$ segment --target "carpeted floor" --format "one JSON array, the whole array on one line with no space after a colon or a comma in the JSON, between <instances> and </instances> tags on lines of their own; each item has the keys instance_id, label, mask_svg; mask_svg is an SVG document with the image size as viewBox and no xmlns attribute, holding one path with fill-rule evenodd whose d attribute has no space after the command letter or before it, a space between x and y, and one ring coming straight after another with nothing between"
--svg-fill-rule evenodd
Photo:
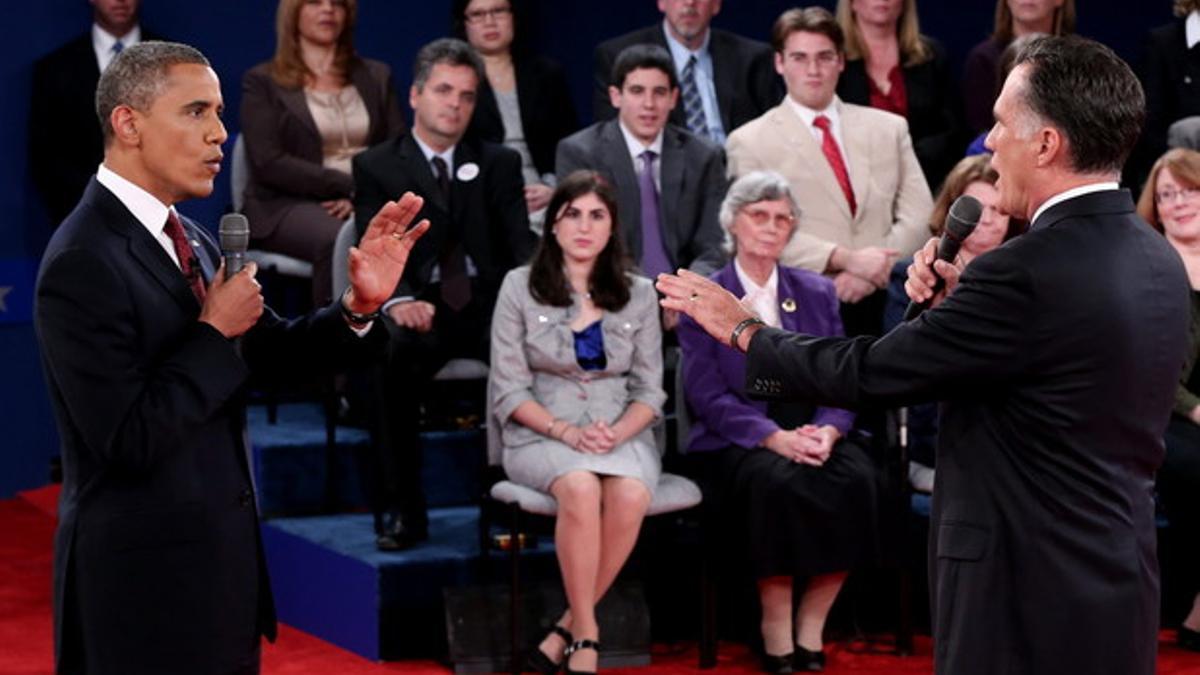
<instances>
[{"instance_id":1,"label":"carpeted floor","mask_svg":"<svg viewBox=\"0 0 1200 675\"><path fill-rule=\"evenodd\" d=\"M52 561L53 507L56 490L42 490L24 494L21 499L0 500L0 673L7 675L50 675L52 671L51 597L50 574ZM287 626L281 626L279 639L275 645L265 645L263 655L264 675L370 675L392 673L449 672L445 665L431 661L410 661L376 664ZM918 641L916 657L900 658L886 654L862 653L852 644L830 645L828 675L871 674L908 675L932 673L931 646L926 638ZM605 671L646 675L670 675L696 672L695 644L654 646L652 667ZM1200 675L1200 655L1183 652L1168 643L1164 632L1158 671L1159 675ZM756 673L756 661L743 645L722 643L718 671L724 673Z\"/></svg>"}]
</instances>

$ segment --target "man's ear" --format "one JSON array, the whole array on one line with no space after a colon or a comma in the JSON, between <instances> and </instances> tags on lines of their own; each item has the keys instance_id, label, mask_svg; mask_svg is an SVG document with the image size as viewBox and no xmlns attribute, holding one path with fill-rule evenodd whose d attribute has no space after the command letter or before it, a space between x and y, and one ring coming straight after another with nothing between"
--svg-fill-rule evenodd
<instances>
[{"instance_id":1,"label":"man's ear","mask_svg":"<svg viewBox=\"0 0 1200 675\"><path fill-rule=\"evenodd\" d=\"M138 127L138 113L132 108L126 105L119 105L114 108L110 115L109 122L112 128L114 141L125 145L136 146L140 144L140 135Z\"/></svg>"},{"instance_id":2,"label":"man's ear","mask_svg":"<svg viewBox=\"0 0 1200 675\"><path fill-rule=\"evenodd\" d=\"M1067 150L1065 139L1059 130L1051 126L1045 126L1039 130L1037 139L1039 144L1037 150L1036 160L1039 167L1048 166L1062 157Z\"/></svg>"},{"instance_id":3,"label":"man's ear","mask_svg":"<svg viewBox=\"0 0 1200 675\"><path fill-rule=\"evenodd\" d=\"M610 85L608 88L610 103L614 109L619 109L621 101L621 90L614 86Z\"/></svg>"}]
</instances>

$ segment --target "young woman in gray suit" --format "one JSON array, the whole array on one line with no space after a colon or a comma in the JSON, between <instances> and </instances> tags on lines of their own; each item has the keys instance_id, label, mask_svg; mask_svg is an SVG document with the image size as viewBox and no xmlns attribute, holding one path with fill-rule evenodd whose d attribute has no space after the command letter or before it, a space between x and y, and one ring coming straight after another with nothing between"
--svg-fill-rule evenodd
<instances>
[{"instance_id":1,"label":"young woman in gray suit","mask_svg":"<svg viewBox=\"0 0 1200 675\"><path fill-rule=\"evenodd\" d=\"M492 323L490 393L494 423L501 428L504 470L510 480L552 494L558 503L555 543L569 608L531 656L530 665L543 672L555 672L565 660L567 673L595 671L599 634L594 608L629 556L660 474L660 457L649 426L660 416L665 394L662 388L661 334L656 294L649 280L632 274L617 231L614 189L596 172L580 171L567 176L554 191L547 208L548 222L532 263L509 272L502 285Z\"/></svg>"}]
</instances>

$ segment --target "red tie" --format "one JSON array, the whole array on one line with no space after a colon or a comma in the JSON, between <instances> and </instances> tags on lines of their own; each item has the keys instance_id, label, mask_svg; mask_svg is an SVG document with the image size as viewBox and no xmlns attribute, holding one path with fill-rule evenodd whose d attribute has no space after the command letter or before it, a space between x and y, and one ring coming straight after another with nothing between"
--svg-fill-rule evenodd
<instances>
[{"instance_id":1,"label":"red tie","mask_svg":"<svg viewBox=\"0 0 1200 675\"><path fill-rule=\"evenodd\" d=\"M836 141L830 130L830 121L825 115L818 115L814 120L814 125L823 132L822 150L834 173L847 201L852 217L856 212L856 201L843 158Z\"/></svg>"},{"instance_id":2,"label":"red tie","mask_svg":"<svg viewBox=\"0 0 1200 675\"><path fill-rule=\"evenodd\" d=\"M203 305L206 294L204 283L195 254L188 240L181 223L174 211L169 211L164 231L172 241L182 272L198 302Z\"/></svg>"}]
</instances>

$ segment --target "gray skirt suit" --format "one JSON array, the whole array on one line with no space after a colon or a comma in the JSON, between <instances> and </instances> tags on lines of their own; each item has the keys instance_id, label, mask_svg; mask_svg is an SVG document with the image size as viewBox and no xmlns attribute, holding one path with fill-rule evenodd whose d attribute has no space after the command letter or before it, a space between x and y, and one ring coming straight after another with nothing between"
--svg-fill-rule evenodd
<instances>
[{"instance_id":1,"label":"gray skirt suit","mask_svg":"<svg viewBox=\"0 0 1200 675\"><path fill-rule=\"evenodd\" d=\"M501 287L492 323L489 428L498 430L491 440L502 449L502 465L510 480L547 493L555 479L571 471L589 471L600 475L633 477L644 483L653 495L661 469L660 454L650 426L608 454L584 454L512 419L512 414L524 401L535 400L557 418L582 427L598 419L613 424L633 401L648 405L659 417L666 397L662 387L661 333L657 296L649 279L632 275L631 300L617 312L605 311L601 319L606 365L602 370L584 370L576 359L574 335L570 326L580 309L580 297L574 295L571 307L555 307L537 303L529 293L529 265L509 271Z\"/></svg>"}]
</instances>

